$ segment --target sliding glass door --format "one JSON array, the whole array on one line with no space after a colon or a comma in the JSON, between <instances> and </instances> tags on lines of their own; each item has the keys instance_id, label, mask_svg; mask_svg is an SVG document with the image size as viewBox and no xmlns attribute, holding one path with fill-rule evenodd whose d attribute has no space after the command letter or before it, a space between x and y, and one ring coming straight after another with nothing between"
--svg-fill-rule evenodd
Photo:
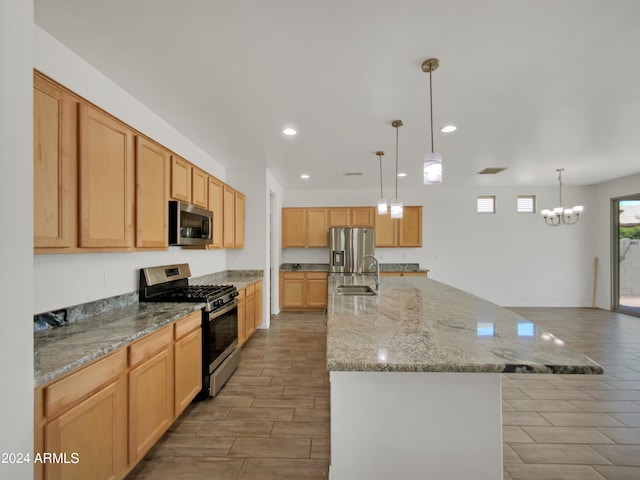
<instances>
[{"instance_id":1,"label":"sliding glass door","mask_svg":"<svg viewBox=\"0 0 640 480\"><path fill-rule=\"evenodd\" d=\"M612 204L613 233L612 237L613 243L613 309L622 312L640 316L640 194L631 196L613 199Z\"/></svg>"}]
</instances>

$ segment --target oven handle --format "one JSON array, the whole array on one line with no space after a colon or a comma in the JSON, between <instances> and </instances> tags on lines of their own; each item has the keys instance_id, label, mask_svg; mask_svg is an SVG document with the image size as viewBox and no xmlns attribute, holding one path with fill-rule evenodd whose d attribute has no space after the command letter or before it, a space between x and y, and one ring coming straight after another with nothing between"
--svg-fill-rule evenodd
<instances>
[{"instance_id":1,"label":"oven handle","mask_svg":"<svg viewBox=\"0 0 640 480\"><path fill-rule=\"evenodd\" d=\"M224 314L237 307L237 306L240 302L234 298L233 302L224 307L223 309L214 311L209 313L209 321L213 320L218 317Z\"/></svg>"}]
</instances>

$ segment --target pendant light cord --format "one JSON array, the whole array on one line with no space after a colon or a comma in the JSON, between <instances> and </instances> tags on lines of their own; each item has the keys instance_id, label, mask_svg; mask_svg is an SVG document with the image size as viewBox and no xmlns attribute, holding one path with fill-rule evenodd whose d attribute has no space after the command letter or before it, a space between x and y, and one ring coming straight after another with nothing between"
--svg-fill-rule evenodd
<instances>
[{"instance_id":1,"label":"pendant light cord","mask_svg":"<svg viewBox=\"0 0 640 480\"><path fill-rule=\"evenodd\" d=\"M429 88L430 110L430 115L431 137L431 148L433 154L434 152L434 144L433 121L433 116L432 93L432 69L430 69L429 72Z\"/></svg>"},{"instance_id":2,"label":"pendant light cord","mask_svg":"<svg viewBox=\"0 0 640 480\"><path fill-rule=\"evenodd\" d=\"M379 152L378 154L379 158L380 178L380 197L381 199L384 198L383 191L382 170L382 158L383 152Z\"/></svg>"},{"instance_id":3,"label":"pendant light cord","mask_svg":"<svg viewBox=\"0 0 640 480\"><path fill-rule=\"evenodd\" d=\"M395 185L395 199L399 198L398 197L398 146L399 126L398 124L396 127L396 151L395 149L396 157L396 166Z\"/></svg>"},{"instance_id":4,"label":"pendant light cord","mask_svg":"<svg viewBox=\"0 0 640 480\"><path fill-rule=\"evenodd\" d=\"M558 173L559 189L559 197L560 207L563 207L562 196L562 177L561 177L563 169L558 169L559 175Z\"/></svg>"}]
</instances>

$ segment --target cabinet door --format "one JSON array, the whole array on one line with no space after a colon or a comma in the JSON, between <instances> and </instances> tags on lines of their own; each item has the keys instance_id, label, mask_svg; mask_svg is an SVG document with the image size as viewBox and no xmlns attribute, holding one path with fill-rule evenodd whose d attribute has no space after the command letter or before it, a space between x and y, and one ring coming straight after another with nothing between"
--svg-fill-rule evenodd
<instances>
[{"instance_id":1,"label":"cabinet door","mask_svg":"<svg viewBox=\"0 0 640 480\"><path fill-rule=\"evenodd\" d=\"M171 185L170 192L171 198L189 203L191 202L192 174L192 167L190 163L184 159L178 156L172 155L171 160Z\"/></svg>"},{"instance_id":2,"label":"cabinet door","mask_svg":"<svg viewBox=\"0 0 640 480\"><path fill-rule=\"evenodd\" d=\"M263 319L263 281L257 281L255 288L255 297L254 324L254 328L256 328L262 323Z\"/></svg>"},{"instance_id":3,"label":"cabinet door","mask_svg":"<svg viewBox=\"0 0 640 480\"><path fill-rule=\"evenodd\" d=\"M395 223L398 220L391 219L390 214L387 213L382 215L378 214L375 217L375 247L392 247L396 246Z\"/></svg>"},{"instance_id":4,"label":"cabinet door","mask_svg":"<svg viewBox=\"0 0 640 480\"><path fill-rule=\"evenodd\" d=\"M348 208L328 208L328 227L347 227L351 226L350 209Z\"/></svg>"},{"instance_id":5,"label":"cabinet door","mask_svg":"<svg viewBox=\"0 0 640 480\"><path fill-rule=\"evenodd\" d=\"M169 174L169 152L154 142L141 136L136 136L136 247L143 248L148 247L167 248L168 240L167 211L168 207L167 198Z\"/></svg>"},{"instance_id":6,"label":"cabinet door","mask_svg":"<svg viewBox=\"0 0 640 480\"><path fill-rule=\"evenodd\" d=\"M202 335L200 325L196 329L176 341L174 348L175 375L174 379L175 383L175 398L174 402L175 408L174 416L176 417L180 415L202 388Z\"/></svg>"},{"instance_id":7,"label":"cabinet door","mask_svg":"<svg viewBox=\"0 0 640 480\"><path fill-rule=\"evenodd\" d=\"M215 177L209 177L208 182L208 209L213 212L213 241L209 248L222 248L223 228L223 183Z\"/></svg>"},{"instance_id":8,"label":"cabinet door","mask_svg":"<svg viewBox=\"0 0 640 480\"><path fill-rule=\"evenodd\" d=\"M225 184L223 186L223 247L226 248L234 248L235 244L235 192L232 188Z\"/></svg>"},{"instance_id":9,"label":"cabinet door","mask_svg":"<svg viewBox=\"0 0 640 480\"><path fill-rule=\"evenodd\" d=\"M134 152L133 131L125 125L99 110L88 105L80 104L80 125L79 164L80 186L79 198L80 208L80 247L133 247Z\"/></svg>"},{"instance_id":10,"label":"cabinet door","mask_svg":"<svg viewBox=\"0 0 640 480\"><path fill-rule=\"evenodd\" d=\"M247 339L252 335L255 329L255 285L251 285L246 288L246 312L245 323L246 335Z\"/></svg>"},{"instance_id":11,"label":"cabinet door","mask_svg":"<svg viewBox=\"0 0 640 480\"><path fill-rule=\"evenodd\" d=\"M304 300L305 290L305 277L304 273L296 272L282 272L281 291L281 308L302 308L305 304Z\"/></svg>"},{"instance_id":12,"label":"cabinet door","mask_svg":"<svg viewBox=\"0 0 640 480\"><path fill-rule=\"evenodd\" d=\"M321 208L310 208L306 210L306 247L328 247L328 232L327 209Z\"/></svg>"},{"instance_id":13,"label":"cabinet door","mask_svg":"<svg viewBox=\"0 0 640 480\"><path fill-rule=\"evenodd\" d=\"M129 347L129 359L133 367L129 372L129 460L131 464L137 463L170 426L173 419L174 409L174 371L172 342L173 334L171 327L167 327L142 339Z\"/></svg>"},{"instance_id":14,"label":"cabinet door","mask_svg":"<svg viewBox=\"0 0 640 480\"><path fill-rule=\"evenodd\" d=\"M46 480L117 480L122 478L127 467L126 452L126 436L127 426L126 403L126 387L124 379L120 377L118 379L104 387L64 414L49 422L45 427L45 452L66 453L68 463L47 463L44 466ZM77 462L73 463L75 453Z\"/></svg>"},{"instance_id":15,"label":"cabinet door","mask_svg":"<svg viewBox=\"0 0 640 480\"><path fill-rule=\"evenodd\" d=\"M33 117L34 121L34 236L34 247L38 248L75 246L75 235L77 223L76 205L77 199L77 103L71 95L44 79L36 75L34 81Z\"/></svg>"},{"instance_id":16,"label":"cabinet door","mask_svg":"<svg viewBox=\"0 0 640 480\"><path fill-rule=\"evenodd\" d=\"M246 302L245 289L241 289L237 298L239 302L237 306L238 324L238 343L240 346L244 344L247 338L246 323Z\"/></svg>"},{"instance_id":17,"label":"cabinet door","mask_svg":"<svg viewBox=\"0 0 640 480\"><path fill-rule=\"evenodd\" d=\"M306 306L312 308L323 308L327 306L328 284L327 274L320 272L308 272L306 275Z\"/></svg>"},{"instance_id":18,"label":"cabinet door","mask_svg":"<svg viewBox=\"0 0 640 480\"><path fill-rule=\"evenodd\" d=\"M374 214L375 210L374 207L355 207L351 209L351 221L353 227L373 227L375 222L374 218Z\"/></svg>"},{"instance_id":19,"label":"cabinet door","mask_svg":"<svg viewBox=\"0 0 640 480\"><path fill-rule=\"evenodd\" d=\"M398 246L403 247L422 247L422 206L405 206L403 210L403 217L399 223Z\"/></svg>"},{"instance_id":20,"label":"cabinet door","mask_svg":"<svg viewBox=\"0 0 640 480\"><path fill-rule=\"evenodd\" d=\"M206 209L208 205L208 200L207 196L208 190L208 177L207 173L197 168L192 167L192 174L191 203Z\"/></svg>"},{"instance_id":21,"label":"cabinet door","mask_svg":"<svg viewBox=\"0 0 640 480\"><path fill-rule=\"evenodd\" d=\"M306 239L306 234L305 209L301 208L282 208L282 248L300 248L305 247Z\"/></svg>"},{"instance_id":22,"label":"cabinet door","mask_svg":"<svg viewBox=\"0 0 640 480\"><path fill-rule=\"evenodd\" d=\"M235 248L244 248L245 244L245 195L239 192L234 192L234 221L235 235L234 244Z\"/></svg>"}]
</instances>

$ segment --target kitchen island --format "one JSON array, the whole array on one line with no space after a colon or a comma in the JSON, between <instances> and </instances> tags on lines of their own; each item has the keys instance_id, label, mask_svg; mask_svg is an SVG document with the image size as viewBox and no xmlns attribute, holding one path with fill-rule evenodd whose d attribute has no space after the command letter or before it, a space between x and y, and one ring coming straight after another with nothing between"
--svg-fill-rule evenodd
<instances>
[{"instance_id":1,"label":"kitchen island","mask_svg":"<svg viewBox=\"0 0 640 480\"><path fill-rule=\"evenodd\" d=\"M604 372L600 366L553 335L513 312L462 291L430 279L405 277L383 278L379 295L338 295L337 286L344 284L364 284L374 287L373 277L329 277L327 332L327 366L330 371L331 393L331 480L403 478L407 480L424 478L495 480L502 479L501 372L598 374Z\"/></svg>"}]
</instances>

